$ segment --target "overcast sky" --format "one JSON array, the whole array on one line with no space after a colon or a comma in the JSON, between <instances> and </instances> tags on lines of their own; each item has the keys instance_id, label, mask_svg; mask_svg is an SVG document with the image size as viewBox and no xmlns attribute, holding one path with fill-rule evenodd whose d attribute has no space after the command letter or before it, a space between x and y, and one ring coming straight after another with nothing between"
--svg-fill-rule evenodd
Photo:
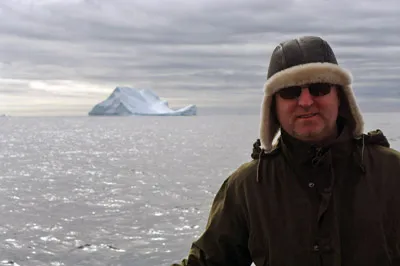
<instances>
[{"instance_id":1,"label":"overcast sky","mask_svg":"<svg viewBox=\"0 0 400 266\"><path fill-rule=\"evenodd\" d=\"M334 49L340 64L352 71L356 95L363 110L400 110L400 74L400 1L396 0L267 0L74 0L1 0L0 5L0 112L12 115L85 115L97 103L103 100L118 86L129 86L139 88L151 88L161 97L169 101L171 107L180 107L187 104L197 104L199 109L240 110L257 112L260 105L270 55L275 46L280 42L303 35L319 35L328 41Z\"/></svg>"}]
</instances>

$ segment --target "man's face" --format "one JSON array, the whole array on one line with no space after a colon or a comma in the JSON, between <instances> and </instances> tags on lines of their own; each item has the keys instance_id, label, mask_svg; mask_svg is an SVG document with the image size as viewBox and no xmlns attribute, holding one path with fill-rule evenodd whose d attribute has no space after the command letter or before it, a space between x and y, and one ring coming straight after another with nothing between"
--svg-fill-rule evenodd
<instances>
[{"instance_id":1,"label":"man's face","mask_svg":"<svg viewBox=\"0 0 400 266\"><path fill-rule=\"evenodd\" d=\"M337 133L336 122L338 115L339 103L339 99L336 86L327 84L311 84L301 88L287 88L280 92L276 93L276 107L277 117L283 129L292 136L300 140L310 142L323 142L335 137ZM299 95L299 96L293 99L294 95Z\"/></svg>"}]
</instances>

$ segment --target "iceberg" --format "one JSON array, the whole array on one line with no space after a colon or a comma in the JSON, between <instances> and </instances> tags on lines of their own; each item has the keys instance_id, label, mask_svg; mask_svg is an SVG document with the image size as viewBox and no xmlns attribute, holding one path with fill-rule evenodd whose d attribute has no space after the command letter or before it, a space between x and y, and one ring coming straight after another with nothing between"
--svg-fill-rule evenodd
<instances>
[{"instance_id":1,"label":"iceberg","mask_svg":"<svg viewBox=\"0 0 400 266\"><path fill-rule=\"evenodd\" d=\"M143 116L147 115L160 116L189 116L196 115L197 111L196 105L189 105L176 110L170 109L168 102L163 100L150 89L138 89L127 87L116 87L109 97L103 101L95 105L89 113L89 116L129 116L134 115Z\"/></svg>"}]
</instances>

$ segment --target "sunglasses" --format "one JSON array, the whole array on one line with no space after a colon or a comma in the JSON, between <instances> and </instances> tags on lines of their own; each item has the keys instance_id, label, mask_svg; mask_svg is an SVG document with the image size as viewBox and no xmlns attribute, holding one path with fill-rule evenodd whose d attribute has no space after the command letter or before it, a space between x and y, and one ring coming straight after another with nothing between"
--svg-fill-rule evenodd
<instances>
[{"instance_id":1,"label":"sunglasses","mask_svg":"<svg viewBox=\"0 0 400 266\"><path fill-rule=\"evenodd\" d=\"M310 94L315 97L323 96L329 94L331 91L332 87L337 87L336 85L328 83L311 83L311 84L300 86L294 86L286 87L278 91L277 93L281 98L286 99L294 99L298 98L301 94L303 88L308 88Z\"/></svg>"}]
</instances>

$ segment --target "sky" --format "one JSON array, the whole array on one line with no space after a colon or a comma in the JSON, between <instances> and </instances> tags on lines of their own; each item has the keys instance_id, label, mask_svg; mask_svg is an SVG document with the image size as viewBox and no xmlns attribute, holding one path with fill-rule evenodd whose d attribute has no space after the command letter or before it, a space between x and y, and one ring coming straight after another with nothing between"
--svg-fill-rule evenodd
<instances>
[{"instance_id":1,"label":"sky","mask_svg":"<svg viewBox=\"0 0 400 266\"><path fill-rule=\"evenodd\" d=\"M0 114L20 116L86 115L94 105L106 99L118 85L143 89L150 88L173 107L177 108L190 104L197 104L199 113L259 113L271 52L280 42L305 35L314 35L322 37L330 43L340 64L351 72L354 80L353 87L362 111L400 111L400 90L398 85L400 80L400 1L396 0L267 0L37 0L1 0L0 5Z\"/></svg>"}]
</instances>

